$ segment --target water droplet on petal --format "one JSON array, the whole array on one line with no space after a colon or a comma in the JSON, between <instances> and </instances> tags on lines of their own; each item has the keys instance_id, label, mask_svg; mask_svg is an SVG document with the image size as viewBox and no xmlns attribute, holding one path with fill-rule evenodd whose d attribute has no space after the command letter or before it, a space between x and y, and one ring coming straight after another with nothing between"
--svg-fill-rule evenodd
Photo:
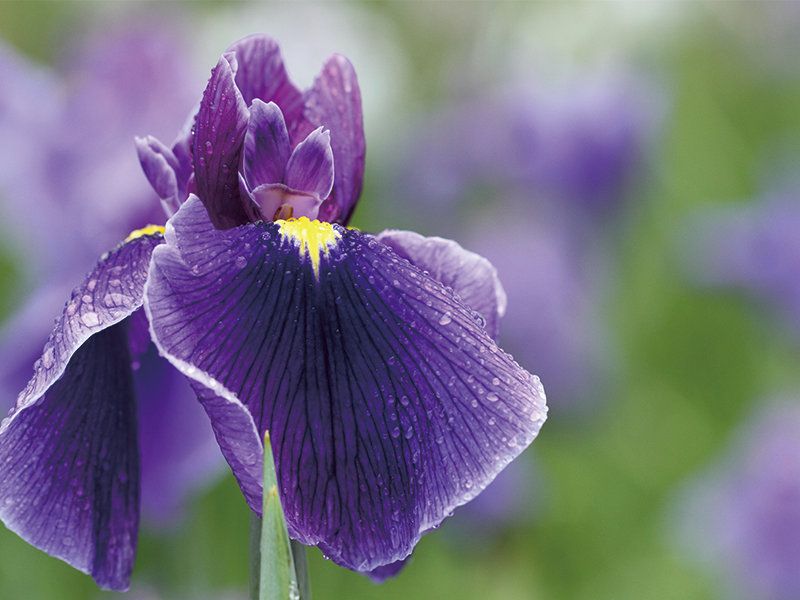
<instances>
[{"instance_id":1,"label":"water droplet on petal","mask_svg":"<svg viewBox=\"0 0 800 600\"><path fill-rule=\"evenodd\" d=\"M238 269L242 269L247 265L247 261L245 257L243 256L238 256L235 260L235 265Z\"/></svg>"},{"instance_id":2,"label":"water droplet on petal","mask_svg":"<svg viewBox=\"0 0 800 600\"><path fill-rule=\"evenodd\" d=\"M439 320L439 324L443 326L445 326L451 323L452 321L452 317L450 312L448 311L441 316Z\"/></svg>"},{"instance_id":3,"label":"water droplet on petal","mask_svg":"<svg viewBox=\"0 0 800 600\"><path fill-rule=\"evenodd\" d=\"M48 345L45 349L42 358L42 365L45 369L49 369L53 366L54 358L54 351L52 346Z\"/></svg>"},{"instance_id":4,"label":"water droplet on petal","mask_svg":"<svg viewBox=\"0 0 800 600\"><path fill-rule=\"evenodd\" d=\"M81 318L82 323L87 327L94 327L100 324L100 320L97 314L93 312L87 312L82 315Z\"/></svg>"}]
</instances>

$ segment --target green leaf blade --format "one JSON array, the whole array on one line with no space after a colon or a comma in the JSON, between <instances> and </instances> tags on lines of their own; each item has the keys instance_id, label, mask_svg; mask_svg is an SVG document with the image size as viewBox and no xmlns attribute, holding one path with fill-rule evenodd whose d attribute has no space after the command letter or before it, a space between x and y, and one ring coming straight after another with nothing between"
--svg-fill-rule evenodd
<instances>
[{"instance_id":1,"label":"green leaf blade","mask_svg":"<svg viewBox=\"0 0 800 600\"><path fill-rule=\"evenodd\" d=\"M264 439L263 484L262 525L261 529L260 556L259 600L299 600L300 596L292 551L278 490L273 455L268 431Z\"/></svg>"}]
</instances>

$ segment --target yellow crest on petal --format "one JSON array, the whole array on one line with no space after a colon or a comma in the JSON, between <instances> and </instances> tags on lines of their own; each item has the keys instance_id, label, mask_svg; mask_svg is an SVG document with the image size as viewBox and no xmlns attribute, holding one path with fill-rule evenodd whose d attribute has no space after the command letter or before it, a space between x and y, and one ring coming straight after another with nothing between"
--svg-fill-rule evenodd
<instances>
[{"instance_id":1,"label":"yellow crest on petal","mask_svg":"<svg viewBox=\"0 0 800 600\"><path fill-rule=\"evenodd\" d=\"M166 229L162 226L154 225L151 224L139 229L132 231L124 241L126 243L138 238L149 235L154 235L158 234L163 235Z\"/></svg>"},{"instance_id":2,"label":"yellow crest on petal","mask_svg":"<svg viewBox=\"0 0 800 600\"><path fill-rule=\"evenodd\" d=\"M316 277L319 277L320 256L328 254L331 248L335 246L342 235L329 223L309 219L304 216L296 219L278 220L274 222L279 226L279 232L284 239L292 241L297 247L301 257L308 256Z\"/></svg>"}]
</instances>

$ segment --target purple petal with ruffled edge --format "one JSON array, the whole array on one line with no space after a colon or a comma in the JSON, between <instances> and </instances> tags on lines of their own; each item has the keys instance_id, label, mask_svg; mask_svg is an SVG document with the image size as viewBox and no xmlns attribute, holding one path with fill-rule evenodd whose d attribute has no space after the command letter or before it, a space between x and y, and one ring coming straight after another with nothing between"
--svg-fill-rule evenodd
<instances>
[{"instance_id":1,"label":"purple petal with ruffled edge","mask_svg":"<svg viewBox=\"0 0 800 600\"><path fill-rule=\"evenodd\" d=\"M235 78L235 82L248 106L257 98L265 102L273 101L281 108L290 132L294 132L303 121L303 95L290 81L283 63L278 43L261 33L247 37L231 45L228 50L236 55L239 65Z\"/></svg>"},{"instance_id":2,"label":"purple petal with ruffled edge","mask_svg":"<svg viewBox=\"0 0 800 600\"><path fill-rule=\"evenodd\" d=\"M122 321L141 306L144 284L152 251L162 240L161 236L147 235L129 240L102 259L73 294L34 368L34 375L18 399L16 407L0 426L0 462L5 466L0 475L0 519L28 542L92 575L101 587L126 590L133 564L139 515L139 480L135 409L128 342Z\"/></svg>"},{"instance_id":3,"label":"purple petal with ruffled edge","mask_svg":"<svg viewBox=\"0 0 800 600\"><path fill-rule=\"evenodd\" d=\"M93 270L73 292L46 345L40 362L34 370L34 375L18 399L16 410L20 411L36 401L63 373L70 358L77 348L94 334L126 318L142 305L142 295L150 256L154 248L163 241L162 235L141 235L121 245L102 259Z\"/></svg>"},{"instance_id":4,"label":"purple petal with ruffled edge","mask_svg":"<svg viewBox=\"0 0 800 600\"><path fill-rule=\"evenodd\" d=\"M411 231L387 230L375 236L379 241L389 246L400 256L406 259L423 271L428 271L431 277L454 290L468 306L482 315L486 321L486 330L492 338L496 339L499 331L499 320L505 314L507 298L494 266L486 259L476 253L466 250L456 242L438 237L426 237Z\"/></svg>"},{"instance_id":5,"label":"purple petal with ruffled edge","mask_svg":"<svg viewBox=\"0 0 800 600\"><path fill-rule=\"evenodd\" d=\"M334 181L334 161L331 146L330 132L319 127L295 148L286 166L286 175L284 181L289 188L306 192L324 200L331 192Z\"/></svg>"},{"instance_id":6,"label":"purple petal with ruffled edge","mask_svg":"<svg viewBox=\"0 0 800 600\"><path fill-rule=\"evenodd\" d=\"M211 76L202 98L196 121L193 148L197 194L206 206L216 227L225 229L248 222L248 218L239 194L238 169L249 113L241 94L234 83L235 61L231 55L221 57Z\"/></svg>"},{"instance_id":7,"label":"purple petal with ruffled edge","mask_svg":"<svg viewBox=\"0 0 800 600\"><path fill-rule=\"evenodd\" d=\"M261 451L260 433L269 428L273 439L280 490L291 537L316 546L342 566L366 571L407 557L421 534L438 525L455 507L469 501L533 440L547 415L542 384L497 347L482 327L483 319L434 280L370 236L333 225L300 221L250 224L230 231L215 231L201 202L192 197L169 222L166 245L155 250L145 297L153 337L163 355L187 375L209 388L206 406L219 439L233 435L223 449L254 511L259 512L260 486L253 488ZM239 416L237 426L218 414L220 409Z\"/></svg>"},{"instance_id":8,"label":"purple petal with ruffled edge","mask_svg":"<svg viewBox=\"0 0 800 600\"><path fill-rule=\"evenodd\" d=\"M320 220L345 224L349 221L362 190L366 151L360 91L355 71L351 63L342 55L334 55L328 59L313 85L305 94L305 116L312 125L308 127L323 126L331 131L331 142L336 171L333 189L330 198L320 207Z\"/></svg>"},{"instance_id":9,"label":"purple petal with ruffled edge","mask_svg":"<svg viewBox=\"0 0 800 600\"><path fill-rule=\"evenodd\" d=\"M283 183L287 165L292 152L289 136L281 109L273 102L266 103L256 98L250 106L250 116L245 137L243 159L243 173L246 182L251 189L263 184Z\"/></svg>"}]
</instances>

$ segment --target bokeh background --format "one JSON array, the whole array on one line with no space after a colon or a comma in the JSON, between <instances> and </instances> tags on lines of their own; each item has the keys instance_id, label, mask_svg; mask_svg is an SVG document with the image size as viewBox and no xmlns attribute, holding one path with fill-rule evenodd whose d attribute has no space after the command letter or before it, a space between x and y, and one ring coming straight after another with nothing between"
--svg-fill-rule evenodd
<instances>
[{"instance_id":1,"label":"bokeh background","mask_svg":"<svg viewBox=\"0 0 800 600\"><path fill-rule=\"evenodd\" d=\"M132 135L151 133L169 141L199 95L220 51L248 32L265 32L279 40L291 76L306 87L328 54L341 51L355 63L363 91L368 153L366 187L353 224L369 232L395 226L452 238L493 260L510 297L500 340L528 369L540 375L548 392L551 415L539 438L487 491L421 542L405 572L380 587L325 560L316 549L308 551L315 599L714 599L797 600L800 596L800 52L800 3L506 3L391 2L255 4L221 2L168 4L2 2L0 6L0 353L0 409L11 408L19 384L21 348L40 347L68 291L103 249L122 239L157 207L137 164ZM165 512L145 517L131 599L246 598L248 513L231 475L211 460L201 476L193 474L188 498L164 498ZM37 551L4 529L0 531L0 599L106 599L89 578Z\"/></svg>"}]
</instances>

